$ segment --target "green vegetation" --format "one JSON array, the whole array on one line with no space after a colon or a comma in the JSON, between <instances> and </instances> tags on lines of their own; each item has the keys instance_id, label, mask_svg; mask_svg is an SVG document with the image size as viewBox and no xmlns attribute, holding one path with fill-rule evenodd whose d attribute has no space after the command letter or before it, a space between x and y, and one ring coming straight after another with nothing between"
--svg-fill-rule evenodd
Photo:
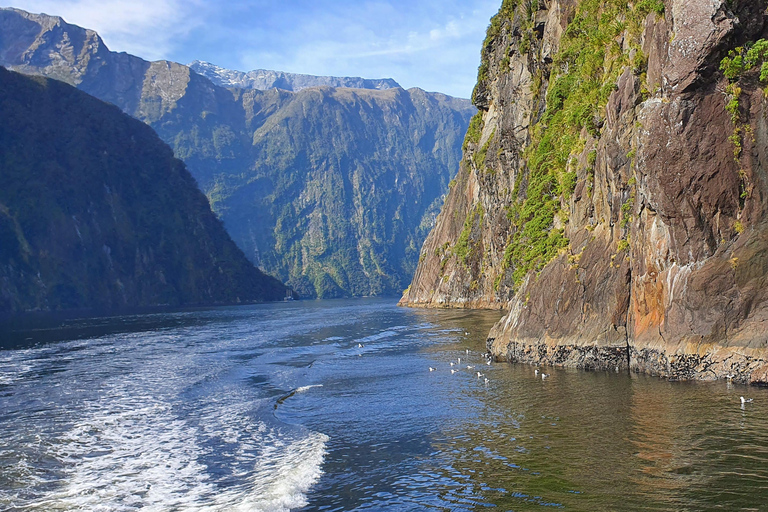
<instances>
[{"instance_id":1,"label":"green vegetation","mask_svg":"<svg viewBox=\"0 0 768 512\"><path fill-rule=\"evenodd\" d=\"M462 231L454 247L454 253L462 264L466 264L472 249L470 242L471 235L473 230L476 225L481 225L484 217L484 211L482 204L478 203L468 214L465 220Z\"/></svg>"},{"instance_id":2,"label":"green vegetation","mask_svg":"<svg viewBox=\"0 0 768 512\"><path fill-rule=\"evenodd\" d=\"M479 143L484 125L484 121L480 110L471 119L465 137L462 148L466 152L469 143L475 144Z\"/></svg>"},{"instance_id":3,"label":"green vegetation","mask_svg":"<svg viewBox=\"0 0 768 512\"><path fill-rule=\"evenodd\" d=\"M740 108L740 98L743 90L739 85L739 81L745 74L754 72L759 69L759 81L768 84L768 40L760 39L742 47L738 47L729 51L728 55L721 60L720 69L729 82L726 91L730 96L725 108L730 115L734 128L729 140L733 147L734 160L740 164L743 146L743 133L750 131L750 126L742 123ZM752 186L749 182L746 172L740 170L740 206L744 207L744 202L751 192ZM738 221L735 227L738 234L744 229ZM768 97L768 85L764 88L763 93Z\"/></svg>"},{"instance_id":4,"label":"green vegetation","mask_svg":"<svg viewBox=\"0 0 768 512\"><path fill-rule=\"evenodd\" d=\"M553 63L546 100L546 108L542 120L531 129L531 143L524 155L527 161L527 188L525 196L510 209L508 216L517 229L505 251L504 268L513 268L513 283L518 287L529 270L540 270L569 243L562 230L553 228L556 215L565 216L562 208L572 192L576 182L575 159L586 147L585 133L594 138L599 137L604 109L621 73L629 65L638 74L644 73L647 64L638 43L642 20L650 13L664 14L663 3L657 0L645 0L632 7L628 3L616 0L587 0L580 2L573 20L568 25ZM630 35L630 50L634 51L635 58L630 60L630 53L621 46L622 35ZM591 168L595 164L596 154L592 150L587 156Z\"/></svg>"},{"instance_id":5,"label":"green vegetation","mask_svg":"<svg viewBox=\"0 0 768 512\"><path fill-rule=\"evenodd\" d=\"M491 143L494 139L496 131L494 130L484 145L478 150L474 153L472 159L475 165L478 170L483 170L485 167L486 158L488 149Z\"/></svg>"}]
</instances>

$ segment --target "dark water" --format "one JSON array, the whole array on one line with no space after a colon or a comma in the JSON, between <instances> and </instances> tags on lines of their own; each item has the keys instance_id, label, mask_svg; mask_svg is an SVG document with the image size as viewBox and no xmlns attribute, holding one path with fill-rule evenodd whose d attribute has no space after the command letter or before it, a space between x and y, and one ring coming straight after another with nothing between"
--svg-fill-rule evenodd
<instances>
[{"instance_id":1,"label":"dark water","mask_svg":"<svg viewBox=\"0 0 768 512\"><path fill-rule=\"evenodd\" d=\"M343 510L578 510L768 510L768 392L721 383L672 383L642 376L552 369L546 381L534 375L534 367L484 363L484 337L498 313L401 309L384 300L305 302L71 322L63 329L1 334L0 371L0 510L200 510L210 511ZM742 408L739 395L755 399Z\"/></svg>"}]
</instances>

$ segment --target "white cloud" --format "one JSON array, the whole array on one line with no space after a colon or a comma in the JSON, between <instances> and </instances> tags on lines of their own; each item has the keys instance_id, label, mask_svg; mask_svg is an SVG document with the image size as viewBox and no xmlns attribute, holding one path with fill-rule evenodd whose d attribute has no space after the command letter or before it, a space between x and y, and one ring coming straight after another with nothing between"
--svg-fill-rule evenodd
<instances>
[{"instance_id":1,"label":"white cloud","mask_svg":"<svg viewBox=\"0 0 768 512\"><path fill-rule=\"evenodd\" d=\"M498 10L501 0L112 0L16 0L14 6L29 11L60 15L70 23L97 30L112 51L126 51L148 60L167 59L185 63L198 59L245 71L260 68L319 75L360 76L371 78L392 77L407 87L415 86L465 97L469 96L475 81L481 46L490 17Z\"/></svg>"},{"instance_id":2,"label":"white cloud","mask_svg":"<svg viewBox=\"0 0 768 512\"><path fill-rule=\"evenodd\" d=\"M61 16L69 23L97 31L111 50L128 52L149 60L167 58L190 31L204 22L201 0L15 0L13 6L31 12Z\"/></svg>"},{"instance_id":3,"label":"white cloud","mask_svg":"<svg viewBox=\"0 0 768 512\"><path fill-rule=\"evenodd\" d=\"M417 2L416 11L400 16L383 17L379 11L371 9L367 13L363 4L355 16L326 11L313 12L311 18L296 17L275 44L281 45L282 51L275 56L274 45L251 44L243 48L239 65L243 69L266 68L302 73L344 76L363 76L371 78L393 77L406 87L417 86L428 90L439 91L468 98L475 83L481 43L490 18L498 10L499 0L482 0L467 4L442 1L440 9L431 1Z\"/></svg>"}]
</instances>

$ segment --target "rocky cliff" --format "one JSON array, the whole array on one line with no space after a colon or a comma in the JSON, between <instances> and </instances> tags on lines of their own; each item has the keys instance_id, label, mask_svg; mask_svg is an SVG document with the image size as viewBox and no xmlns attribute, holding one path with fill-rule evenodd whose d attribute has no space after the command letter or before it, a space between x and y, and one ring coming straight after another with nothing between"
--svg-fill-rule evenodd
<instances>
[{"instance_id":1,"label":"rocky cliff","mask_svg":"<svg viewBox=\"0 0 768 512\"><path fill-rule=\"evenodd\" d=\"M496 307L510 311L489 333L488 348L496 357L508 360L596 369L630 369L676 379L712 379L729 377L741 382L768 383L768 266L767 179L768 161L768 44L767 1L641 0L634 3L590 0L505 1L488 29L473 100L480 110L468 129L460 172L423 250L414 281L401 302L410 305Z\"/></svg>"},{"instance_id":2,"label":"rocky cliff","mask_svg":"<svg viewBox=\"0 0 768 512\"><path fill-rule=\"evenodd\" d=\"M407 286L418 261L419 248L435 218L452 175L458 170L463 135L476 109L468 101L415 89L372 90L313 87L297 92L220 87L184 65L163 61L149 63L131 55L110 52L96 33L66 23L60 18L0 8L0 63L22 72L55 77L110 103L152 126L186 164L239 247L258 267L288 283L302 296L397 295Z\"/></svg>"},{"instance_id":3,"label":"rocky cliff","mask_svg":"<svg viewBox=\"0 0 768 512\"><path fill-rule=\"evenodd\" d=\"M122 113L118 108L100 101L59 81L37 77L28 77L0 68L0 261L0 315L29 311L72 310L110 311L147 306L216 304L283 299L286 286L256 269L230 239L186 168L148 126Z\"/></svg>"},{"instance_id":4,"label":"rocky cliff","mask_svg":"<svg viewBox=\"0 0 768 512\"><path fill-rule=\"evenodd\" d=\"M188 65L195 72L210 79L214 84L225 87L265 90L275 88L297 92L303 89L323 86L348 88L381 90L401 87L394 79L367 79L359 77L343 77L319 76L260 69L244 72L223 68L204 61L194 61Z\"/></svg>"}]
</instances>

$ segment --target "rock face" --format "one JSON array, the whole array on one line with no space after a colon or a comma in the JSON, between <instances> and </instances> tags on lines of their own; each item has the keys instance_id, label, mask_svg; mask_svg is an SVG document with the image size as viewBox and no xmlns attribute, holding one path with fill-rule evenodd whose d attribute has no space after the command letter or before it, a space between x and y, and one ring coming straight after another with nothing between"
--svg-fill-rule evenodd
<instances>
[{"instance_id":1,"label":"rock face","mask_svg":"<svg viewBox=\"0 0 768 512\"><path fill-rule=\"evenodd\" d=\"M68 24L59 18L0 8L0 63L20 72L56 77L110 103L152 126L185 163L239 247L260 269L285 281L304 297L327 297L400 294L414 273L420 248L461 158L461 141L471 116L477 111L468 101L415 89L370 90L315 87L295 92L220 87L184 65L163 61L150 63L126 54L110 53L96 33Z\"/></svg>"},{"instance_id":2,"label":"rock face","mask_svg":"<svg viewBox=\"0 0 768 512\"><path fill-rule=\"evenodd\" d=\"M0 314L12 314L27 311L74 310L110 311L147 306L217 304L283 299L286 286L256 269L231 240L183 164L149 127L111 106L56 80L21 75L0 68L0 219Z\"/></svg>"},{"instance_id":3,"label":"rock face","mask_svg":"<svg viewBox=\"0 0 768 512\"><path fill-rule=\"evenodd\" d=\"M338 77L307 75L260 69L244 72L223 68L204 61L194 61L188 65L193 70L199 74L208 78L215 84L224 87L247 89L267 90L274 88L297 92L306 88L323 86L348 88L381 90L401 87L394 79L367 79L359 77Z\"/></svg>"},{"instance_id":4,"label":"rock face","mask_svg":"<svg viewBox=\"0 0 768 512\"><path fill-rule=\"evenodd\" d=\"M764 92L768 78L768 21L765 1L673 0L627 4L581 0L543 1L535 11L529 3L505 0L489 29L473 100L481 111L470 127L460 173L424 246L414 281L401 302L410 305L508 308L509 312L489 333L488 348L498 359L594 369L629 369L676 379L715 379L730 376L736 381L765 384L768 373L768 223L766 217L768 186L768 101Z\"/></svg>"}]
</instances>

